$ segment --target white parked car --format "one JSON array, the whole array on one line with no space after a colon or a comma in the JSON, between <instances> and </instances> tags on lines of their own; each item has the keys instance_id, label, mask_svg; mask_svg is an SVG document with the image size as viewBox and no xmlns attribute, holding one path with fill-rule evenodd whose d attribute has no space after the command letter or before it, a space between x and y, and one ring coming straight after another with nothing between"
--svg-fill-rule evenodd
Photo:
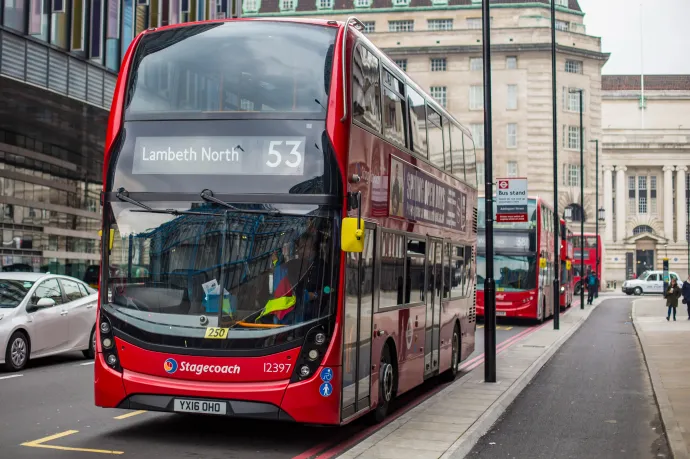
<instances>
[{"instance_id":1,"label":"white parked car","mask_svg":"<svg viewBox=\"0 0 690 459\"><path fill-rule=\"evenodd\" d=\"M96 310L98 292L80 280L67 276L39 273L17 273L0 273L0 364L10 371L18 371L25 367L29 359L48 356L70 351L81 350L86 358L94 358Z\"/></svg>"},{"instance_id":2,"label":"white parked car","mask_svg":"<svg viewBox=\"0 0 690 459\"><path fill-rule=\"evenodd\" d=\"M628 295L635 294L635 295L648 294L663 294L663 271L645 271L639 278L625 281L622 286L622 291ZM681 285L678 275L674 272L669 272L669 276L676 279L679 285Z\"/></svg>"}]
</instances>

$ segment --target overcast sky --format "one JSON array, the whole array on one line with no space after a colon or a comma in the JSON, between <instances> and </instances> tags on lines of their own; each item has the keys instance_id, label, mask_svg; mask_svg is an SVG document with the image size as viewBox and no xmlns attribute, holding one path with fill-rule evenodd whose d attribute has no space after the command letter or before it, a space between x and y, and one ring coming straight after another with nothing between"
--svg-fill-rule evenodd
<instances>
[{"instance_id":1,"label":"overcast sky","mask_svg":"<svg viewBox=\"0 0 690 459\"><path fill-rule=\"evenodd\" d=\"M578 0L585 15L585 23L588 34L601 37L603 51L611 53L611 57L603 69L603 74L639 74L641 70L640 35L640 5L642 3L644 35L644 74L690 74L690 0Z\"/></svg>"}]
</instances>

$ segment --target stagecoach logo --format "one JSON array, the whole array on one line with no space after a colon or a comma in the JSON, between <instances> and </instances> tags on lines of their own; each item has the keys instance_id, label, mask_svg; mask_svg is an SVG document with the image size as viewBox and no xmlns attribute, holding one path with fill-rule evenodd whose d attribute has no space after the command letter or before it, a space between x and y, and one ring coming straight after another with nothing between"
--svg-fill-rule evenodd
<instances>
[{"instance_id":1,"label":"stagecoach logo","mask_svg":"<svg viewBox=\"0 0 690 459\"><path fill-rule=\"evenodd\" d=\"M172 374L176 372L178 368L178 364L177 364L176 360L172 359L173 358L168 358L164 363L164 369L168 374Z\"/></svg>"},{"instance_id":2,"label":"stagecoach logo","mask_svg":"<svg viewBox=\"0 0 690 459\"><path fill-rule=\"evenodd\" d=\"M407 349L409 350L412 344L413 336L412 320L409 316L408 320L406 332L406 341Z\"/></svg>"}]
</instances>

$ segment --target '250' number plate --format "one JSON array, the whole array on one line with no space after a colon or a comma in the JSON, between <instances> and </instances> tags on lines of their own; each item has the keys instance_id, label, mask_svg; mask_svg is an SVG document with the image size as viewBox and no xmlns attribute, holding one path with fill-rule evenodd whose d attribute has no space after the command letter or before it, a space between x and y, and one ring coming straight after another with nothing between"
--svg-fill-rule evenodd
<instances>
[{"instance_id":1,"label":"'250' number plate","mask_svg":"<svg viewBox=\"0 0 690 459\"><path fill-rule=\"evenodd\" d=\"M229 328L207 327L205 335L205 338L212 339L227 339L228 335Z\"/></svg>"}]
</instances>

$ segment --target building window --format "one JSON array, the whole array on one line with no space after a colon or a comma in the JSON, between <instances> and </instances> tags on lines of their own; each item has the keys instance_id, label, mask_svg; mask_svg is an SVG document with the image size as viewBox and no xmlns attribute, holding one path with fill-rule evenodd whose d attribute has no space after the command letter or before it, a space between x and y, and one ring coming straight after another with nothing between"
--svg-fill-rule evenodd
<instances>
[{"instance_id":1,"label":"building window","mask_svg":"<svg viewBox=\"0 0 690 459\"><path fill-rule=\"evenodd\" d=\"M296 4L297 0L281 0L280 3L280 10L286 12L294 12L296 7Z\"/></svg>"},{"instance_id":2,"label":"building window","mask_svg":"<svg viewBox=\"0 0 690 459\"><path fill-rule=\"evenodd\" d=\"M507 162L506 171L507 177L511 178L512 177L518 177L518 165L516 161L509 161Z\"/></svg>"},{"instance_id":3,"label":"building window","mask_svg":"<svg viewBox=\"0 0 690 459\"><path fill-rule=\"evenodd\" d=\"M430 94L441 106L445 108L447 103L447 86L432 86L430 89Z\"/></svg>"},{"instance_id":4,"label":"building window","mask_svg":"<svg viewBox=\"0 0 690 459\"><path fill-rule=\"evenodd\" d=\"M73 0L72 7L72 40L71 51L84 51L84 41L85 19L86 9L84 4L85 0Z\"/></svg>"},{"instance_id":5,"label":"building window","mask_svg":"<svg viewBox=\"0 0 690 459\"><path fill-rule=\"evenodd\" d=\"M568 0L556 0L555 3L557 6L561 6L567 8L568 8Z\"/></svg>"},{"instance_id":6,"label":"building window","mask_svg":"<svg viewBox=\"0 0 690 459\"><path fill-rule=\"evenodd\" d=\"M431 72L446 71L447 69L447 62L446 58L432 58L431 61Z\"/></svg>"},{"instance_id":7,"label":"building window","mask_svg":"<svg viewBox=\"0 0 690 459\"><path fill-rule=\"evenodd\" d=\"M354 0L354 6L357 8L366 8L370 6L371 4L371 0ZM365 30L366 28L366 21L365 24ZM369 21L372 22L373 24L373 21Z\"/></svg>"},{"instance_id":8,"label":"building window","mask_svg":"<svg viewBox=\"0 0 690 459\"><path fill-rule=\"evenodd\" d=\"M470 110L483 110L484 108L483 90L483 86L479 85L470 86Z\"/></svg>"},{"instance_id":9,"label":"building window","mask_svg":"<svg viewBox=\"0 0 690 459\"><path fill-rule=\"evenodd\" d=\"M568 73L582 74L583 72L583 62L581 61L570 60L566 60L565 67L565 71Z\"/></svg>"},{"instance_id":10,"label":"building window","mask_svg":"<svg viewBox=\"0 0 690 459\"><path fill-rule=\"evenodd\" d=\"M388 22L389 26L389 32L410 32L414 31L414 20L393 20Z\"/></svg>"},{"instance_id":11,"label":"building window","mask_svg":"<svg viewBox=\"0 0 690 459\"><path fill-rule=\"evenodd\" d=\"M572 187L580 186L579 185L579 167L574 165L569 165L569 172L568 185Z\"/></svg>"},{"instance_id":12,"label":"building window","mask_svg":"<svg viewBox=\"0 0 690 459\"><path fill-rule=\"evenodd\" d=\"M506 108L509 110L517 110L518 106L518 85L508 84L507 87L507 104Z\"/></svg>"},{"instance_id":13,"label":"building window","mask_svg":"<svg viewBox=\"0 0 690 459\"><path fill-rule=\"evenodd\" d=\"M517 69L517 56L508 56L506 59L506 69Z\"/></svg>"},{"instance_id":14,"label":"building window","mask_svg":"<svg viewBox=\"0 0 690 459\"><path fill-rule=\"evenodd\" d=\"M320 10L328 10L333 9L334 0L317 0L317 8Z\"/></svg>"},{"instance_id":15,"label":"building window","mask_svg":"<svg viewBox=\"0 0 690 459\"><path fill-rule=\"evenodd\" d=\"M394 61L395 63L401 70L406 71L407 71L407 59L398 59Z\"/></svg>"},{"instance_id":16,"label":"building window","mask_svg":"<svg viewBox=\"0 0 690 459\"><path fill-rule=\"evenodd\" d=\"M565 110L572 112L580 113L580 97L579 88L572 88L564 87L563 90ZM585 110L585 93L583 90L582 99L582 107L583 113ZM577 91L579 92L572 92Z\"/></svg>"},{"instance_id":17,"label":"building window","mask_svg":"<svg viewBox=\"0 0 690 459\"><path fill-rule=\"evenodd\" d=\"M470 127L471 127L472 135L475 144L475 148L480 149L484 149L484 124L471 124Z\"/></svg>"},{"instance_id":18,"label":"building window","mask_svg":"<svg viewBox=\"0 0 690 459\"><path fill-rule=\"evenodd\" d=\"M560 20L556 20L555 22L556 30L564 31L568 31L569 29L569 22L564 21Z\"/></svg>"},{"instance_id":19,"label":"building window","mask_svg":"<svg viewBox=\"0 0 690 459\"><path fill-rule=\"evenodd\" d=\"M483 70L483 58L477 57L472 57L474 58L470 58L470 70L473 71L479 71Z\"/></svg>"},{"instance_id":20,"label":"building window","mask_svg":"<svg viewBox=\"0 0 690 459\"><path fill-rule=\"evenodd\" d=\"M639 225L633 229L633 235L637 235L647 233L654 233L654 232L653 228L647 225Z\"/></svg>"},{"instance_id":21,"label":"building window","mask_svg":"<svg viewBox=\"0 0 690 459\"><path fill-rule=\"evenodd\" d=\"M649 205L651 214L656 215L657 213L657 195L656 197L657 189L657 176L650 176L650 198Z\"/></svg>"},{"instance_id":22,"label":"building window","mask_svg":"<svg viewBox=\"0 0 690 459\"><path fill-rule=\"evenodd\" d=\"M646 196L640 196L639 201L639 214L646 214L647 212L647 200Z\"/></svg>"},{"instance_id":23,"label":"building window","mask_svg":"<svg viewBox=\"0 0 690 459\"><path fill-rule=\"evenodd\" d=\"M260 0L243 0L243 12L248 13L254 13L258 12L260 4L259 3Z\"/></svg>"},{"instance_id":24,"label":"building window","mask_svg":"<svg viewBox=\"0 0 690 459\"><path fill-rule=\"evenodd\" d=\"M580 133L579 126L568 126L568 145L567 143L569 149L580 149Z\"/></svg>"},{"instance_id":25,"label":"building window","mask_svg":"<svg viewBox=\"0 0 690 459\"><path fill-rule=\"evenodd\" d=\"M428 30L432 31L436 31L453 30L453 19L428 19Z\"/></svg>"},{"instance_id":26,"label":"building window","mask_svg":"<svg viewBox=\"0 0 690 459\"><path fill-rule=\"evenodd\" d=\"M392 0L392 3L394 7L405 7L409 5L409 1L411 0Z\"/></svg>"},{"instance_id":27,"label":"building window","mask_svg":"<svg viewBox=\"0 0 690 459\"><path fill-rule=\"evenodd\" d=\"M375 32L375 21L365 21L364 23L363 21L364 27L364 33L366 34Z\"/></svg>"},{"instance_id":28,"label":"building window","mask_svg":"<svg viewBox=\"0 0 690 459\"><path fill-rule=\"evenodd\" d=\"M481 30L482 28L482 19L480 18L468 18L467 21L467 27L468 29L472 29Z\"/></svg>"},{"instance_id":29,"label":"building window","mask_svg":"<svg viewBox=\"0 0 690 459\"><path fill-rule=\"evenodd\" d=\"M645 176L638 176L638 190L642 191L646 191L647 189L647 177Z\"/></svg>"},{"instance_id":30,"label":"building window","mask_svg":"<svg viewBox=\"0 0 690 459\"><path fill-rule=\"evenodd\" d=\"M517 137L517 133L518 129L516 123L507 123L507 137L506 144L507 148L517 148L518 141Z\"/></svg>"},{"instance_id":31,"label":"building window","mask_svg":"<svg viewBox=\"0 0 690 459\"><path fill-rule=\"evenodd\" d=\"M635 189L635 176L628 176L628 187L629 191L634 191Z\"/></svg>"}]
</instances>

